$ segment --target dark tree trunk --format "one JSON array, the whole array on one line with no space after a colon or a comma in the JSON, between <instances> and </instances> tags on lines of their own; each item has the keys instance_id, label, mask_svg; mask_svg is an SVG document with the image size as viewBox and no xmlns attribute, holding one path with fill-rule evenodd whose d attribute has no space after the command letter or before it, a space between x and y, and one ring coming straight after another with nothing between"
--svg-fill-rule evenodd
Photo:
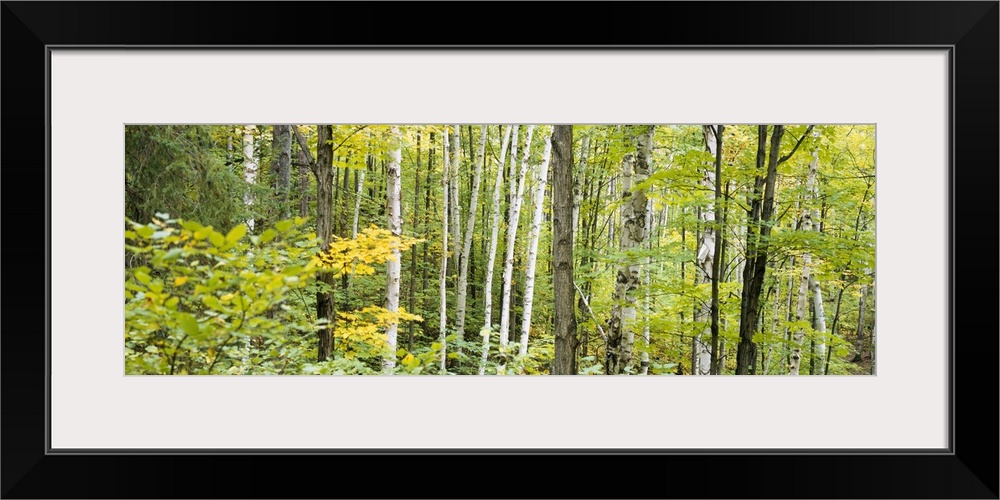
<instances>
[{"instance_id":1,"label":"dark tree trunk","mask_svg":"<svg viewBox=\"0 0 1000 500\"><path fill-rule=\"evenodd\" d=\"M414 232L419 226L420 217L419 206L420 182L421 152L421 137L418 131L416 138L416 150L417 148L415 175L415 184L413 200L414 211L413 224ZM415 313L416 302L415 297L417 274L417 251L411 251L410 279L408 312ZM413 348L415 321L410 321L408 325L407 346L407 350L412 352Z\"/></svg>"},{"instance_id":2,"label":"dark tree trunk","mask_svg":"<svg viewBox=\"0 0 1000 500\"><path fill-rule=\"evenodd\" d=\"M724 221L720 224L718 218L722 216L721 169L723 150L723 143L722 136L724 129L724 125L717 125L714 136L716 141L715 178L714 186L715 190L714 210L716 220L713 261L712 266L712 276L711 285L712 289L711 306L711 341L712 345L710 367L710 374L716 375L720 374L719 351L719 284L722 271L721 267L723 242L723 230Z\"/></svg>"},{"instance_id":3,"label":"dark tree trunk","mask_svg":"<svg viewBox=\"0 0 1000 500\"><path fill-rule=\"evenodd\" d=\"M744 268L740 323L740 341L737 351L737 375L747 375L756 357L756 347L752 340L754 331L758 321L759 301L765 275L770 227L769 223L774 211L774 194L780 144L785 128L780 125L775 125L772 134L770 156L766 156L767 146L767 125L758 126L757 171L747 230L746 263ZM766 162L767 166L766 178L759 177ZM759 198L763 189L763 199Z\"/></svg>"},{"instance_id":4,"label":"dark tree trunk","mask_svg":"<svg viewBox=\"0 0 1000 500\"><path fill-rule=\"evenodd\" d=\"M317 183L317 234L322 238L324 249L330 244L333 234L333 202L334 176L332 142L332 125L318 125L317 155L313 170ZM320 273L320 280L329 287L329 291L317 293L317 314L320 319L325 319L330 322L329 326L319 331L318 361L324 361L329 358L333 347L333 323L335 319L335 311L334 296L332 291L335 285L335 279L332 273Z\"/></svg>"},{"instance_id":5,"label":"dark tree trunk","mask_svg":"<svg viewBox=\"0 0 1000 500\"><path fill-rule=\"evenodd\" d=\"M575 300L572 215L573 207L573 169L572 136L573 130L571 125L558 125L553 128L552 138L553 200L553 263L554 267L553 290L555 301L555 356L552 373L556 375L568 375L577 373L576 357L577 339L575 311Z\"/></svg>"},{"instance_id":6,"label":"dark tree trunk","mask_svg":"<svg viewBox=\"0 0 1000 500\"><path fill-rule=\"evenodd\" d=\"M279 203L279 208L277 212L279 218L283 219L288 217L290 209L288 203L290 184L291 149L292 141L290 125L272 125L273 149L272 172L274 176L274 184L276 196Z\"/></svg>"}]
</instances>

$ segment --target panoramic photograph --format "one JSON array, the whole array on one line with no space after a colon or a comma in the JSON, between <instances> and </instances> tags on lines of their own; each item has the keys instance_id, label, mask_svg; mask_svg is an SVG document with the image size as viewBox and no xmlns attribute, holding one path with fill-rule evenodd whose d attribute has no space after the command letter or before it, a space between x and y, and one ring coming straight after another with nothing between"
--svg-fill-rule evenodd
<instances>
[{"instance_id":1,"label":"panoramic photograph","mask_svg":"<svg viewBox=\"0 0 1000 500\"><path fill-rule=\"evenodd\" d=\"M126 125L124 159L124 374L129 375L774 375L874 375L876 362L875 225L875 125L867 124L472 124L218 124Z\"/></svg>"}]
</instances>

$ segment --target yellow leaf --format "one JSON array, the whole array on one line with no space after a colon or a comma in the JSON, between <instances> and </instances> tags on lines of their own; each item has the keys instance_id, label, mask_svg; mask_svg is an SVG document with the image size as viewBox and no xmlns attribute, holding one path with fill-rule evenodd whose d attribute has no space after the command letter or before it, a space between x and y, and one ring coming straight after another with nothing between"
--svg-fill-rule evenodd
<instances>
[{"instance_id":1,"label":"yellow leaf","mask_svg":"<svg viewBox=\"0 0 1000 500\"><path fill-rule=\"evenodd\" d=\"M188 277L182 276L174 278L174 286L178 286L182 285L188 281Z\"/></svg>"}]
</instances>

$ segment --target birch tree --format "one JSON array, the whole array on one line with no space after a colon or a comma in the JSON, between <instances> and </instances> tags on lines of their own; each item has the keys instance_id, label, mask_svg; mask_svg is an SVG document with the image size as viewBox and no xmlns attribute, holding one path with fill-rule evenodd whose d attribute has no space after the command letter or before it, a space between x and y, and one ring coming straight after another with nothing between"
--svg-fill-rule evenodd
<instances>
[{"instance_id":1,"label":"birch tree","mask_svg":"<svg viewBox=\"0 0 1000 500\"><path fill-rule=\"evenodd\" d=\"M628 257L618 266L608 338L605 373L611 375L627 373L631 370L636 318L636 303L635 290L639 288L641 264L635 257ZM654 125L629 127L635 137L636 151L627 155L623 162L622 207L621 214L620 249L627 252L640 246L646 238L647 229L646 224L647 196L644 188L633 190L633 184L639 184L645 181L649 173L649 161Z\"/></svg>"},{"instance_id":2,"label":"birch tree","mask_svg":"<svg viewBox=\"0 0 1000 500\"><path fill-rule=\"evenodd\" d=\"M822 293L819 283L812 268L812 255L808 250L803 253L802 260L803 266L798 295L796 314L796 321L799 325L792 334L793 346L790 362L789 374L794 375L800 374L802 353L802 345L805 335L805 331L801 326L805 320L807 304L811 297L813 301L816 320L813 325L821 342L817 342L817 352L821 353L825 350L825 346L822 342L822 337L825 333L825 316ZM818 150L813 150L813 158L809 165L806 183L806 197L803 204L803 211L799 228L806 232L814 230L816 214L814 207L817 189Z\"/></svg>"},{"instance_id":3,"label":"birch tree","mask_svg":"<svg viewBox=\"0 0 1000 500\"><path fill-rule=\"evenodd\" d=\"M484 291L484 325L482 330L483 344L482 353L479 368L479 374L483 376L488 358L490 343L490 336L493 328L492 321L492 290L493 276L501 216L500 200L503 181L503 174L508 144L511 139L512 129L515 143L518 125L511 126L509 125L505 127L494 186L491 234L489 245Z\"/></svg>"},{"instance_id":4,"label":"birch tree","mask_svg":"<svg viewBox=\"0 0 1000 500\"><path fill-rule=\"evenodd\" d=\"M451 153L449 180L449 193L450 199L448 205L451 213L450 218L452 253L453 273L461 267L462 251L461 208L459 201L460 159L461 154L459 125L453 125L450 146L446 145L445 150ZM445 136L449 135L446 129Z\"/></svg>"},{"instance_id":5,"label":"birch tree","mask_svg":"<svg viewBox=\"0 0 1000 500\"><path fill-rule=\"evenodd\" d=\"M387 168L387 197L388 229L397 238L402 236L401 199L401 147L402 139L398 127L391 127L391 139L393 143ZM401 259L401 253L398 246L394 246L392 250L392 256L387 262L387 310L391 313L397 313L399 309L399 298ZM395 367L398 324L394 321L388 324L386 334L387 350L383 363L383 373L392 374Z\"/></svg>"},{"instance_id":6,"label":"birch tree","mask_svg":"<svg viewBox=\"0 0 1000 500\"><path fill-rule=\"evenodd\" d=\"M244 157L244 175L246 183L252 187L246 191L244 197L244 204L252 214L252 207L254 203L254 198L251 190L256 183L256 179L258 171L258 162L255 154L254 135L256 129L255 125L248 125L244 127L242 140ZM250 233L252 234L254 230L255 220L251 215L246 221Z\"/></svg>"},{"instance_id":7,"label":"birch tree","mask_svg":"<svg viewBox=\"0 0 1000 500\"><path fill-rule=\"evenodd\" d=\"M580 207L582 196L582 182L587 166L590 142L590 136L586 136L582 139L581 152L581 157L574 180L573 191L573 201L572 224L574 235L574 242L576 232L578 227Z\"/></svg>"},{"instance_id":8,"label":"birch tree","mask_svg":"<svg viewBox=\"0 0 1000 500\"><path fill-rule=\"evenodd\" d=\"M822 289L816 274L812 273L809 280L809 285L812 295L815 317L814 328L816 332L815 349L815 358L822 360L825 355L826 345L825 341L826 329L826 319ZM812 205L811 209L814 231L821 232L819 221L819 212L816 208L816 203L819 198L818 173L819 154L818 145L813 151L813 159L809 166L809 171L807 179L807 192ZM825 374L824 365L821 361L818 365L819 374Z\"/></svg>"},{"instance_id":9,"label":"birch tree","mask_svg":"<svg viewBox=\"0 0 1000 500\"><path fill-rule=\"evenodd\" d=\"M700 216L701 230L698 237L698 249L696 259L697 284L712 284L714 290L716 286L714 267L716 263L716 239L717 235L715 217L715 208L716 203L700 208ZM692 372L697 375L713 375L717 349L717 342L710 344L705 339L704 329L695 336L694 342L696 367L692 367ZM706 125L702 127L706 150L715 158L720 157L717 148L718 144L716 126ZM694 318L696 323L705 322L705 317L710 316L708 329L710 337L717 339L717 323L715 323L716 329L712 329L711 321L713 317L710 303L700 308ZM715 167L706 167L701 182L703 189L715 193L718 189Z\"/></svg>"},{"instance_id":10,"label":"birch tree","mask_svg":"<svg viewBox=\"0 0 1000 500\"><path fill-rule=\"evenodd\" d=\"M551 134L546 139L543 155L542 163L536 170L534 201L534 211L529 241L527 268L525 276L525 289L519 350L519 356L526 356L531 324L531 318L538 243L541 230L546 185L551 149Z\"/></svg>"},{"instance_id":11,"label":"birch tree","mask_svg":"<svg viewBox=\"0 0 1000 500\"><path fill-rule=\"evenodd\" d=\"M512 199L506 239L506 252L504 265L503 288L501 306L500 341L501 348L505 353L509 343L511 290L515 242L523 195L530 151L531 139L535 125L529 125L523 149L523 156L519 174L516 179L510 178L511 182L517 184L517 189L515 195ZM501 372L505 367L505 362L501 361Z\"/></svg>"},{"instance_id":12,"label":"birch tree","mask_svg":"<svg viewBox=\"0 0 1000 500\"><path fill-rule=\"evenodd\" d=\"M457 295L456 327L460 341L464 336L468 280L469 256L471 251L477 212L481 177L485 160L485 149L487 137L487 126L482 125L478 152L477 156L470 159L476 165L470 199L470 203L462 251L464 258L460 259L459 281ZM457 350L461 354L461 347ZM481 157L482 161L476 159Z\"/></svg>"}]
</instances>

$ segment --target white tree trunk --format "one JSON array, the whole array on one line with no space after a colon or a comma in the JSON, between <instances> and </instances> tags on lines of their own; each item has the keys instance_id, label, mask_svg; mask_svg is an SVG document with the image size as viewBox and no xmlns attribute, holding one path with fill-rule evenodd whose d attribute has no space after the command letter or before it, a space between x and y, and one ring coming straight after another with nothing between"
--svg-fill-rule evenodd
<instances>
[{"instance_id":1,"label":"white tree trunk","mask_svg":"<svg viewBox=\"0 0 1000 500\"><path fill-rule=\"evenodd\" d=\"M525 292L522 319L519 355L524 357L527 353L527 347L531 323L531 317L533 301L534 283L537 255L537 250L541 229L544 205L545 192L552 146L550 134L546 139L541 166L537 167L534 198L534 211L529 243L529 249L527 267L525 279Z\"/></svg>"},{"instance_id":2,"label":"white tree trunk","mask_svg":"<svg viewBox=\"0 0 1000 500\"><path fill-rule=\"evenodd\" d=\"M402 233L401 204L401 145L402 139L398 127L391 127L391 138L394 143L387 169L387 195L388 229L396 237L400 237ZM398 247L392 249L392 258L387 261L387 311L394 313L398 312L401 262L401 253ZM397 336L398 323L392 322L387 326L386 339L388 347L388 351L383 361L383 370L385 374L391 375L395 367Z\"/></svg>"},{"instance_id":3,"label":"white tree trunk","mask_svg":"<svg viewBox=\"0 0 1000 500\"><path fill-rule=\"evenodd\" d=\"M483 347L479 370L480 375L484 374L489 352L490 340L490 335L492 331L492 284L500 222L500 198L502 186L505 157L512 132L512 126L508 125L505 129L500 154L493 194L492 226L486 273L484 293L485 312L484 310ZM514 140L516 141L517 124L513 126Z\"/></svg>"},{"instance_id":4,"label":"white tree trunk","mask_svg":"<svg viewBox=\"0 0 1000 500\"><path fill-rule=\"evenodd\" d=\"M255 184L258 171L258 162L255 155L254 138L255 125L248 125L244 128L243 137L244 171L245 181L251 186ZM249 208L253 205L254 201L252 192L249 188L245 194L244 199L245 205ZM252 234L254 230L255 221L253 217L249 217L246 222L250 233Z\"/></svg>"},{"instance_id":5,"label":"white tree trunk","mask_svg":"<svg viewBox=\"0 0 1000 500\"><path fill-rule=\"evenodd\" d=\"M825 352L825 343L823 339L825 332L825 313L823 307L823 299L820 285L813 274L811 253L807 251L803 254L803 270L799 289L796 313L796 321L805 321L806 310L811 294L815 311L816 320L813 326L819 335L816 342L816 355ZM816 212L812 207L815 203L818 160L818 151L814 149L813 154L813 159L810 163L806 183L806 198L803 204L803 213L800 229L804 231L812 231ZM802 346L805 336L805 331L798 327L791 337L794 343L791 359L790 374L799 375L801 368ZM822 374L822 362L818 372ZM821 354L819 358L824 359Z\"/></svg>"},{"instance_id":6,"label":"white tree trunk","mask_svg":"<svg viewBox=\"0 0 1000 500\"><path fill-rule=\"evenodd\" d=\"M356 195L352 229L352 239L356 239L358 232L360 208L364 185L366 172L367 168L360 168L359 177Z\"/></svg>"},{"instance_id":7,"label":"white tree trunk","mask_svg":"<svg viewBox=\"0 0 1000 500\"><path fill-rule=\"evenodd\" d=\"M440 339L441 349L440 368L442 374L447 373L446 368L447 351L446 347L447 327L447 300L446 293L448 258L449 214L449 197L450 165L448 150L449 143L447 130L443 135L443 174L442 179L443 192L442 257L440 269Z\"/></svg>"},{"instance_id":8,"label":"white tree trunk","mask_svg":"<svg viewBox=\"0 0 1000 500\"><path fill-rule=\"evenodd\" d=\"M468 279L468 257L471 253L472 243L476 219L481 178L485 159L485 149L487 134L487 126L482 124L478 153L478 157L474 157L470 160L476 164L474 176L466 229L464 236L464 243L462 253L465 258L461 258L457 302L457 317L456 328L460 339L464 338ZM457 351L461 353L461 348Z\"/></svg>"},{"instance_id":9,"label":"white tree trunk","mask_svg":"<svg viewBox=\"0 0 1000 500\"><path fill-rule=\"evenodd\" d=\"M714 225L715 221L714 204L707 204L700 210L701 232L699 236L699 245L696 260L697 284L711 283L714 275L713 267L715 248L715 236ZM706 326L696 337L695 343L697 367L691 371L696 375L709 375L711 370L711 347L706 337L710 335L710 325L706 322ZM713 157L717 155L716 128L707 124L703 129L704 138L708 150ZM715 180L714 164L709 164L705 169L701 184L706 191L714 193L715 189ZM710 314L710 306L706 305L699 310L695 318L696 322L705 321Z\"/></svg>"},{"instance_id":10,"label":"white tree trunk","mask_svg":"<svg viewBox=\"0 0 1000 500\"><path fill-rule=\"evenodd\" d=\"M453 125L450 148L451 149L450 198L449 206L451 211L451 218L450 223L452 230L451 238L452 246L453 263L456 267L452 272L461 268L462 252L461 206L459 201L460 161L461 150L460 143L460 131L458 125Z\"/></svg>"},{"instance_id":11,"label":"white tree trunk","mask_svg":"<svg viewBox=\"0 0 1000 500\"><path fill-rule=\"evenodd\" d=\"M574 243L578 226L580 206L582 195L582 181L586 173L589 150L590 136L585 136L582 141L580 161L577 169L577 173L575 176L573 208L573 218L572 225L574 233Z\"/></svg>"},{"instance_id":12,"label":"white tree trunk","mask_svg":"<svg viewBox=\"0 0 1000 500\"><path fill-rule=\"evenodd\" d=\"M640 287L642 263L635 257L627 259L619 265L615 282L612 311L612 328L609 328L609 340L606 373L612 375L629 373L632 367L632 362L637 312L635 291ZM623 163L622 204L622 225L620 233L620 248L626 252L640 247L647 239L647 197L644 189L633 189L634 184L641 184L646 180L649 173L651 144L655 126L635 126L636 152L626 156Z\"/></svg>"},{"instance_id":13,"label":"white tree trunk","mask_svg":"<svg viewBox=\"0 0 1000 500\"><path fill-rule=\"evenodd\" d=\"M649 317L651 312L650 301L651 269L651 258L647 255L645 265L643 269L644 273L644 278L643 282L644 288L644 324L643 329L644 349L641 355L641 375L648 375L650 360L649 352L650 348L650 324ZM647 214L646 223L647 231L651 230L653 226L653 218L652 201L650 198L647 202L646 210ZM647 249L653 249L652 239L647 236Z\"/></svg>"},{"instance_id":14,"label":"white tree trunk","mask_svg":"<svg viewBox=\"0 0 1000 500\"><path fill-rule=\"evenodd\" d=\"M503 349L507 348L509 342L511 290L515 241L524 189L530 151L531 141L534 125L529 125L523 151L523 156L520 173L516 180L517 188L515 195L511 200L511 208L506 240L506 250L503 280L503 288L501 310L500 337L500 344ZM501 363L501 370L505 368L505 363ZM516 179L512 178L510 182L514 183Z\"/></svg>"},{"instance_id":15,"label":"white tree trunk","mask_svg":"<svg viewBox=\"0 0 1000 500\"><path fill-rule=\"evenodd\" d=\"M244 166L244 178L248 185L247 190L244 195L244 203L248 210L252 210L254 199L252 192L252 188L255 184L258 170L258 161L255 154L254 139L255 125L248 125L244 127L242 139L243 146ZM242 358L242 368L243 372L247 371L250 367L250 352L252 347L251 338L245 336L244 354ZM246 224L250 233L252 234L255 226L255 219L251 216L246 220ZM251 253L250 261L253 261Z\"/></svg>"},{"instance_id":16,"label":"white tree trunk","mask_svg":"<svg viewBox=\"0 0 1000 500\"><path fill-rule=\"evenodd\" d=\"M800 322L805 321L807 309L807 302L811 268L811 256L807 251L802 258L803 266L796 306L796 322ZM790 359L789 375L799 375L800 371L802 354L802 344L805 337L805 330L797 326L792 334L793 347ZM808 211L804 214L800 227L805 231L811 230L811 216Z\"/></svg>"},{"instance_id":17,"label":"white tree trunk","mask_svg":"<svg viewBox=\"0 0 1000 500\"><path fill-rule=\"evenodd\" d=\"M826 347L825 337L826 331L825 312L822 292L820 284L813 273L810 277L809 285L813 295L815 318L814 328L817 333L815 344L815 355L817 359L824 360ZM818 149L813 149L813 159L809 166L810 168L807 180L807 188L812 206L813 220L818 222L820 214L816 208L816 202L819 197L818 176ZM825 363L820 362L817 373L823 376ZM818 232L820 228L816 222L813 229Z\"/></svg>"}]
</instances>

